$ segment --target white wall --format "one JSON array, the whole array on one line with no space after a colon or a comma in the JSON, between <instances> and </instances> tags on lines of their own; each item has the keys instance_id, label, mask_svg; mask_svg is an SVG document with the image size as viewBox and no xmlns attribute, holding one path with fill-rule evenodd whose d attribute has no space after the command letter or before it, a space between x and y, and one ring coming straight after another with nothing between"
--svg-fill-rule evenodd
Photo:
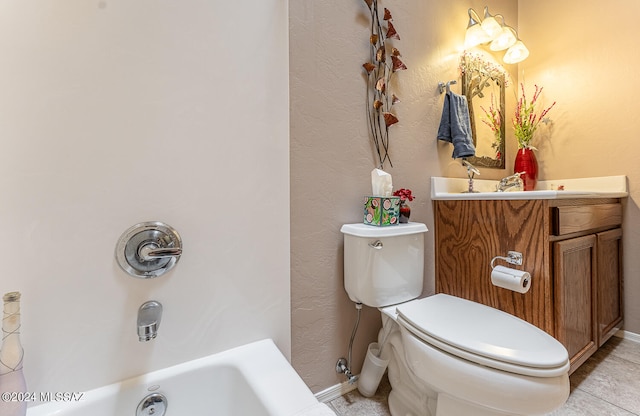
<instances>
[{"instance_id":1,"label":"white wall","mask_svg":"<svg viewBox=\"0 0 640 416\"><path fill-rule=\"evenodd\" d=\"M0 4L0 221L1 292L22 291L22 339L26 351L25 368L30 391L81 391L270 336L286 354L290 354L288 113L288 37L286 0L254 0L249 2L141 0L68 0L64 1L20 0ZM154 280L139 280L122 273L114 259L114 248L121 233L134 223L151 220L166 221L182 234L185 252L173 272ZM164 314L157 340L138 343L135 324L138 306L152 298L164 304Z\"/></svg>"}]
</instances>

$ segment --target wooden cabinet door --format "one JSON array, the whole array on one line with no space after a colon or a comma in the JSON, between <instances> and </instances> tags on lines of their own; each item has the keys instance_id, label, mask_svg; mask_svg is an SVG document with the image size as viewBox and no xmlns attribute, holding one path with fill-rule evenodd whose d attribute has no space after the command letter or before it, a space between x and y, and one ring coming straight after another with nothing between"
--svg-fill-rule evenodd
<instances>
[{"instance_id":1,"label":"wooden cabinet door","mask_svg":"<svg viewBox=\"0 0 640 416\"><path fill-rule=\"evenodd\" d=\"M623 319L623 299L622 292L623 288L622 267L622 230L619 228L597 234L597 254L598 276L597 281L598 297L597 302L598 346L602 346L617 330L621 328Z\"/></svg>"},{"instance_id":2,"label":"wooden cabinet door","mask_svg":"<svg viewBox=\"0 0 640 416\"><path fill-rule=\"evenodd\" d=\"M596 235L590 235L582 237L575 238L554 243L554 281L556 338L567 348L571 363L571 372L577 368L592 354L597 350L598 346L596 319L597 294L596 289Z\"/></svg>"}]
</instances>

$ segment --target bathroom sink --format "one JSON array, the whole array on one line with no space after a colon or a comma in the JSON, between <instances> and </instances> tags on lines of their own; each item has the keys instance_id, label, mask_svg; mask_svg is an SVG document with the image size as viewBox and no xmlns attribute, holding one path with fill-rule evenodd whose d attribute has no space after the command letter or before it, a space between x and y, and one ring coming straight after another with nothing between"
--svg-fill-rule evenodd
<instances>
[{"instance_id":1,"label":"bathroom sink","mask_svg":"<svg viewBox=\"0 0 640 416\"><path fill-rule=\"evenodd\" d=\"M538 181L536 189L532 191L517 191L497 192L496 187L500 180L473 180L475 193L468 193L468 179L454 178L431 177L431 200L481 200L556 199L581 198L619 198L628 196L627 180L625 175L617 176L571 179L552 180Z\"/></svg>"}]
</instances>

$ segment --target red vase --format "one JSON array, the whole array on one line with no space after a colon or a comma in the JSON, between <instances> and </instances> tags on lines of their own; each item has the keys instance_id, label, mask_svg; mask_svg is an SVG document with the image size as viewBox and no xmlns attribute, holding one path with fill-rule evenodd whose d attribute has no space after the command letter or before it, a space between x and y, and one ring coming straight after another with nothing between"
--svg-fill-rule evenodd
<instances>
[{"instance_id":1,"label":"red vase","mask_svg":"<svg viewBox=\"0 0 640 416\"><path fill-rule=\"evenodd\" d=\"M526 148L518 149L515 160L514 167L514 173L525 172L520 176L523 181L523 186L525 191L530 191L535 189L537 183L538 171L538 163L533 150Z\"/></svg>"},{"instance_id":2,"label":"red vase","mask_svg":"<svg viewBox=\"0 0 640 416\"><path fill-rule=\"evenodd\" d=\"M405 202L401 202L400 204L399 211L399 223L408 223L410 218L411 210L409 206Z\"/></svg>"}]
</instances>

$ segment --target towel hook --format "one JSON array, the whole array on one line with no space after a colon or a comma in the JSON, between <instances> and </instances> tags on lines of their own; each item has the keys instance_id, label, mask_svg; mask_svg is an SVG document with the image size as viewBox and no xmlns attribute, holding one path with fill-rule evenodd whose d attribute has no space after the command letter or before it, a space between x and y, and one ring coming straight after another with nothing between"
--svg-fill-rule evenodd
<instances>
[{"instance_id":1,"label":"towel hook","mask_svg":"<svg viewBox=\"0 0 640 416\"><path fill-rule=\"evenodd\" d=\"M456 80L453 80L449 81L445 84L444 82L440 82L438 83L438 87L440 94L444 93L446 89L447 94L448 93L450 92L450 85L453 84L457 84L457 82Z\"/></svg>"}]
</instances>

